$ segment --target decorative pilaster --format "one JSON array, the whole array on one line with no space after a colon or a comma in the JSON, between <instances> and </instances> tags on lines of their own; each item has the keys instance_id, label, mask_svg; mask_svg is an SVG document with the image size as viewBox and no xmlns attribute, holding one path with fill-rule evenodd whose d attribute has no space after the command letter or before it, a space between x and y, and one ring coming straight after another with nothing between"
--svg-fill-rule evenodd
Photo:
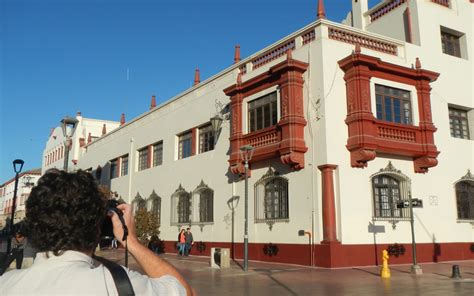
<instances>
[{"instance_id":1,"label":"decorative pilaster","mask_svg":"<svg viewBox=\"0 0 474 296\"><path fill-rule=\"evenodd\" d=\"M334 189L333 172L337 167L337 165L327 164L318 167L322 174L322 203L323 225L323 241L320 242L323 244L328 244L341 243L337 240L336 223L335 198Z\"/></svg>"}]
</instances>

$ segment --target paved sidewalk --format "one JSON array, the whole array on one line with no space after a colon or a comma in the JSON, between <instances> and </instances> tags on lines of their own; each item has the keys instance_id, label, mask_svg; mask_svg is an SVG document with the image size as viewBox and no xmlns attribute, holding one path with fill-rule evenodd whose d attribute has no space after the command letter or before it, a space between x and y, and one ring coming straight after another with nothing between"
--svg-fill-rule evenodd
<instances>
[{"instance_id":1,"label":"paved sidewalk","mask_svg":"<svg viewBox=\"0 0 474 296\"><path fill-rule=\"evenodd\" d=\"M474 261L453 262L421 264L423 275L417 277L410 275L410 265L404 265L390 266L392 278L384 280L379 277L379 267L369 267L334 269L313 268L295 265L279 264L249 261L249 272L243 272L241 267L242 261L231 262L231 268L219 270L210 267L209 258L196 256L182 257L172 254L166 254L161 256L175 266L189 282L199 295L207 296L218 295L256 295L260 296L269 295L273 296L282 295L329 295L333 296L346 295L368 296L373 295L433 295L448 296L452 295L461 296L474 295ZM124 260L124 250L108 250L102 251L100 255L123 264ZM453 264L459 264L461 272L462 279L454 280L450 278ZM135 262L132 256L129 256L129 268L141 271Z\"/></svg>"}]
</instances>

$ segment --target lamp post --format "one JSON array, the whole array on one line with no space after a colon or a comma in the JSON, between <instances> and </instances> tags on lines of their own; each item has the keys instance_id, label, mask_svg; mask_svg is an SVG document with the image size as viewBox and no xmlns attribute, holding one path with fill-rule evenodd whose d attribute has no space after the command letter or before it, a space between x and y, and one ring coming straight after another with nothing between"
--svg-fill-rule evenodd
<instances>
[{"instance_id":1,"label":"lamp post","mask_svg":"<svg viewBox=\"0 0 474 296\"><path fill-rule=\"evenodd\" d=\"M69 116L65 116L61 121L61 125L64 138L65 138L64 143L65 147L64 154L64 171L67 172L68 170L69 148L69 143L74 133L77 126L78 120L75 118Z\"/></svg>"},{"instance_id":2,"label":"lamp post","mask_svg":"<svg viewBox=\"0 0 474 296\"><path fill-rule=\"evenodd\" d=\"M220 130L223 120L223 118L219 115L215 115L214 117L210 118L211 126L212 124L213 135L214 139L213 144L215 146L217 142L217 140Z\"/></svg>"},{"instance_id":3,"label":"lamp post","mask_svg":"<svg viewBox=\"0 0 474 296\"><path fill-rule=\"evenodd\" d=\"M248 168L249 168L248 164L251 159L253 155L254 149L251 145L245 145L240 148L240 155L245 164L244 168L245 168L244 175L245 173L245 209L244 230L244 271L248 271Z\"/></svg>"},{"instance_id":4,"label":"lamp post","mask_svg":"<svg viewBox=\"0 0 474 296\"><path fill-rule=\"evenodd\" d=\"M11 214L9 231L10 235L7 241L7 255L10 254L11 250L11 242L14 236L14 219L16 207L17 191L18 187L19 175L21 171L24 164L24 161L20 159L15 159L13 162L13 166L16 176L15 174L15 178L14 193L12 203L12 209Z\"/></svg>"},{"instance_id":5,"label":"lamp post","mask_svg":"<svg viewBox=\"0 0 474 296\"><path fill-rule=\"evenodd\" d=\"M231 248L231 256L233 260L235 259L234 252L235 254L234 245L234 225L235 209L236 209L240 199L240 196L232 196L227 202L227 204L229 208L231 211L232 215L231 219L232 225L231 237L232 241Z\"/></svg>"},{"instance_id":6,"label":"lamp post","mask_svg":"<svg viewBox=\"0 0 474 296\"><path fill-rule=\"evenodd\" d=\"M415 240L414 221L414 217L412 199L411 192L409 192L409 200L410 220L411 231L412 241L412 256L413 264L411 268L411 271L413 274L420 275L422 274L422 270L420 266L417 263L416 244Z\"/></svg>"}]
</instances>

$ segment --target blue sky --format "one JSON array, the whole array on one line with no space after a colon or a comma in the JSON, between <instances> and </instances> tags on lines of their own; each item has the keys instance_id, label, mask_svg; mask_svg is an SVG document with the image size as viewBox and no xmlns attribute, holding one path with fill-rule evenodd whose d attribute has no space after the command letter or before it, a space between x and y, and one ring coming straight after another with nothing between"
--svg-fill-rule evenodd
<instances>
[{"instance_id":1,"label":"blue sky","mask_svg":"<svg viewBox=\"0 0 474 296\"><path fill-rule=\"evenodd\" d=\"M121 112L126 114L127 121L148 110L151 95L156 95L159 103L169 99L190 87L193 81L195 67L199 67L202 81L228 67L233 61L234 46L240 43L242 59L315 20L317 0L40 0L0 0L0 184L13 177L12 161L18 157L25 161L25 170L41 167L42 154L51 128L57 126L62 117L81 111L84 117L119 121ZM325 0L327 19L340 22L350 10L351 0ZM127 67L130 71L127 81Z\"/></svg>"}]
</instances>

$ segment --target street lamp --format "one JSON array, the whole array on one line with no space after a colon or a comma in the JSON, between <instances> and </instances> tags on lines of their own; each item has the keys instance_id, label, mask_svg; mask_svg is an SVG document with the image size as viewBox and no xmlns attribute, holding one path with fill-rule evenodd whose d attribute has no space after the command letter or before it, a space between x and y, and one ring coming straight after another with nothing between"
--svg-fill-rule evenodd
<instances>
[{"instance_id":1,"label":"street lamp","mask_svg":"<svg viewBox=\"0 0 474 296\"><path fill-rule=\"evenodd\" d=\"M216 142L217 144L217 139L220 131L223 120L223 118L219 115L215 115L214 117L210 118L210 122L211 122L214 139L214 141L213 145L215 146Z\"/></svg>"},{"instance_id":2,"label":"street lamp","mask_svg":"<svg viewBox=\"0 0 474 296\"><path fill-rule=\"evenodd\" d=\"M18 188L19 175L23 167L24 163L24 161L20 159L15 159L13 162L13 167L16 175L15 176L14 194L13 196L10 223L10 237L8 238L7 245L7 257L10 253L11 251L11 243L14 236L14 219L16 207L17 192Z\"/></svg>"},{"instance_id":3,"label":"street lamp","mask_svg":"<svg viewBox=\"0 0 474 296\"><path fill-rule=\"evenodd\" d=\"M414 222L413 204L413 200L411 194L411 192L409 192L409 200L410 220L411 231L412 241L412 256L413 264L411 268L411 272L416 275L420 275L422 274L422 270L420 266L417 263L416 243L415 239Z\"/></svg>"},{"instance_id":4,"label":"street lamp","mask_svg":"<svg viewBox=\"0 0 474 296\"><path fill-rule=\"evenodd\" d=\"M254 151L254 147L250 145L245 145L240 148L240 154L241 158L245 163L244 170L245 176L245 205L244 238L244 271L248 271L248 168L249 168L248 164L252 157Z\"/></svg>"},{"instance_id":5,"label":"street lamp","mask_svg":"<svg viewBox=\"0 0 474 296\"><path fill-rule=\"evenodd\" d=\"M69 143L74 133L77 126L78 120L75 118L68 116L66 116L61 120L61 124L63 135L65 139L64 142L65 146L64 163L64 171L67 172L68 170L69 147Z\"/></svg>"}]
</instances>

